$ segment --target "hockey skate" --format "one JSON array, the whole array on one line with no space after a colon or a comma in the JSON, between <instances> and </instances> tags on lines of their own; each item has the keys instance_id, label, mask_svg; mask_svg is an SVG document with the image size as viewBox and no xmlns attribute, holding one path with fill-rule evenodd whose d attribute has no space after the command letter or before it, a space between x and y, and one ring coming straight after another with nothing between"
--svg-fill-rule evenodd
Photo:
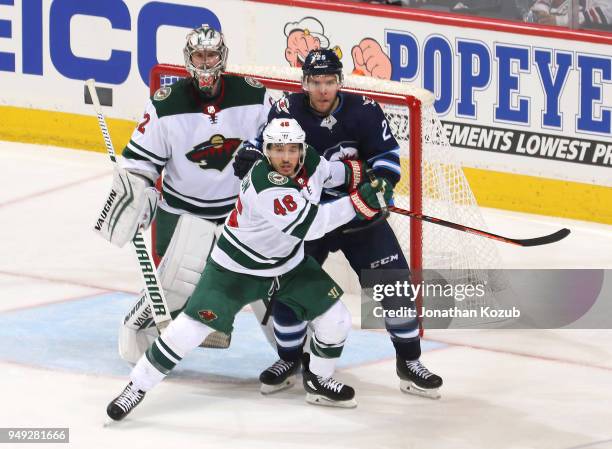
<instances>
[{"instance_id":1,"label":"hockey skate","mask_svg":"<svg viewBox=\"0 0 612 449\"><path fill-rule=\"evenodd\" d=\"M304 368L303 371L303 385L306 392L306 401L311 404L346 408L355 408L357 403L354 397L355 393L353 388L338 381L330 377L325 379L309 371L309 359L308 354L304 354L303 361Z\"/></svg>"},{"instance_id":2,"label":"hockey skate","mask_svg":"<svg viewBox=\"0 0 612 449\"><path fill-rule=\"evenodd\" d=\"M287 361L280 359L260 374L259 379L261 383L260 392L265 395L281 391L292 387L295 383L295 379L301 367L301 363L299 360L295 361Z\"/></svg>"},{"instance_id":3,"label":"hockey skate","mask_svg":"<svg viewBox=\"0 0 612 449\"><path fill-rule=\"evenodd\" d=\"M141 402L145 395L145 392L134 388L131 381L125 388L121 394L111 401L107 407L107 415L113 420L117 421L121 420L126 416Z\"/></svg>"},{"instance_id":4,"label":"hockey skate","mask_svg":"<svg viewBox=\"0 0 612 449\"><path fill-rule=\"evenodd\" d=\"M306 401L311 404L346 408L353 408L358 405L354 397L355 393L353 388L338 381L331 377L325 379L308 371L304 371L303 376L303 384L306 391Z\"/></svg>"},{"instance_id":5,"label":"hockey skate","mask_svg":"<svg viewBox=\"0 0 612 449\"><path fill-rule=\"evenodd\" d=\"M430 372L419 360L409 361L398 358L396 360L396 370L400 380L400 387L401 391L407 393L434 399L440 398L439 388L443 385L442 378Z\"/></svg>"}]
</instances>

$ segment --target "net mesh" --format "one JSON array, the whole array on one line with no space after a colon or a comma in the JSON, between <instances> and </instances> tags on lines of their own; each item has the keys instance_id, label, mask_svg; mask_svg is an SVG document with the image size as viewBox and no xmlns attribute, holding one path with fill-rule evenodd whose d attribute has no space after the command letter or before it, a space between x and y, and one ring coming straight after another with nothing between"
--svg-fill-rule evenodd
<instances>
[{"instance_id":1,"label":"net mesh","mask_svg":"<svg viewBox=\"0 0 612 449\"><path fill-rule=\"evenodd\" d=\"M434 98L430 92L402 83L350 75L345 78L343 90L368 95L380 104L390 125L391 130L400 145L402 179L394 191L395 206L456 223L486 230L486 225L463 171L455 156L433 105ZM472 308L482 305L496 307L496 293L508 289L507 282L503 278L490 279L488 269L501 268L501 260L496 247L492 240L425 222L416 224L411 233L410 218L392 213L389 219L407 260L411 260L412 270L429 269L459 270L457 275L463 277L462 281L484 283L488 292L483 298L456 303L458 308ZM227 71L235 74L257 78L267 87L273 98L280 98L284 92L300 91L301 70L292 68L229 66ZM152 93L158 87L168 85L187 75L182 67L159 65L153 71L151 79ZM410 150L410 135L422 135L417 150L421 156L420 168L411 165ZM410 127L419 126L410 121L411 114L421 113L420 132ZM411 196L417 196L419 191L423 203L420 211L411 204ZM420 173L421 185L411 185L411 170Z\"/></svg>"}]
</instances>

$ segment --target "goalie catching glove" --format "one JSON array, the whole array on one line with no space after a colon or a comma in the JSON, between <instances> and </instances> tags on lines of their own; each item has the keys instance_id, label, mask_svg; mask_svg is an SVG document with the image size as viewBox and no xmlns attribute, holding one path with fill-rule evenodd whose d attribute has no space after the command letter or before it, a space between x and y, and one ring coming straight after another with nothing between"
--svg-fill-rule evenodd
<instances>
[{"instance_id":1,"label":"goalie catching glove","mask_svg":"<svg viewBox=\"0 0 612 449\"><path fill-rule=\"evenodd\" d=\"M373 181L364 183L357 189L350 193L350 198L358 218L364 220L370 220L376 216L380 211L381 207L387 204L392 197L393 193L393 185L384 178L378 177ZM382 193L385 204L381 205L377 197L378 192Z\"/></svg>"},{"instance_id":2,"label":"goalie catching glove","mask_svg":"<svg viewBox=\"0 0 612 449\"><path fill-rule=\"evenodd\" d=\"M133 174L121 168L116 168L113 175L113 183L110 192L93 229L106 240L119 247L123 247L127 242L131 241L140 227L144 229L148 228L155 215L159 195L149 179L139 175Z\"/></svg>"}]
</instances>

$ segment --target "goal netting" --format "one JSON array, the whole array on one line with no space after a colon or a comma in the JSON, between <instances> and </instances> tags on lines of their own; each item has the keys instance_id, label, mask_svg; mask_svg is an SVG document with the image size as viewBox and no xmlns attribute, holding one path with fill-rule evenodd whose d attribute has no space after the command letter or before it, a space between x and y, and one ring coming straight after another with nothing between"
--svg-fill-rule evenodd
<instances>
[{"instance_id":1,"label":"goal netting","mask_svg":"<svg viewBox=\"0 0 612 449\"><path fill-rule=\"evenodd\" d=\"M480 229L487 229L484 220L461 166L457 161L434 107L434 97L432 93L409 84L361 76L347 75L342 90L366 95L378 102L383 109L394 135L399 143L402 175L394 194L395 205L405 209ZM497 249L491 240L391 213L390 221L412 270L418 272L423 269L452 270L472 282L481 281L493 290L506 288L501 280L486 279L487 272L482 269L501 268L501 262ZM283 92L301 92L301 70L287 67L262 67L229 65L226 71L232 74L255 78L268 88L273 97L280 97ZM187 75L184 67L160 64L152 70L150 84L152 94L157 88L170 84ZM472 300L456 304L460 307L473 307L481 305ZM490 305L492 295L485 295L482 305Z\"/></svg>"}]
</instances>

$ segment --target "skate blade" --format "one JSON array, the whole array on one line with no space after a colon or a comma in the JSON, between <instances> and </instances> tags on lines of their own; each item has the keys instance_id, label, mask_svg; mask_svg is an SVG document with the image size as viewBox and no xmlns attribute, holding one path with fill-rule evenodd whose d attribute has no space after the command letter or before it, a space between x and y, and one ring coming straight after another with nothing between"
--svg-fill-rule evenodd
<instances>
[{"instance_id":1,"label":"skate blade","mask_svg":"<svg viewBox=\"0 0 612 449\"><path fill-rule=\"evenodd\" d=\"M315 405L334 407L343 408L353 408L357 407L357 403L355 398L345 401L336 401L328 399L324 396L311 393L306 393L306 402Z\"/></svg>"},{"instance_id":2,"label":"skate blade","mask_svg":"<svg viewBox=\"0 0 612 449\"><path fill-rule=\"evenodd\" d=\"M227 334L217 331L213 331L215 332L210 333L199 346L203 348L226 349L230 347L231 339L231 334Z\"/></svg>"},{"instance_id":3,"label":"skate blade","mask_svg":"<svg viewBox=\"0 0 612 449\"><path fill-rule=\"evenodd\" d=\"M291 376L281 383L276 385L260 384L260 390L261 394L266 395L275 393L291 388L295 384L295 380L296 376Z\"/></svg>"},{"instance_id":4,"label":"skate blade","mask_svg":"<svg viewBox=\"0 0 612 449\"><path fill-rule=\"evenodd\" d=\"M432 389L426 389L418 387L417 385L410 381L400 380L400 390L405 393L427 398L432 399L440 399L441 395L438 388Z\"/></svg>"}]
</instances>

